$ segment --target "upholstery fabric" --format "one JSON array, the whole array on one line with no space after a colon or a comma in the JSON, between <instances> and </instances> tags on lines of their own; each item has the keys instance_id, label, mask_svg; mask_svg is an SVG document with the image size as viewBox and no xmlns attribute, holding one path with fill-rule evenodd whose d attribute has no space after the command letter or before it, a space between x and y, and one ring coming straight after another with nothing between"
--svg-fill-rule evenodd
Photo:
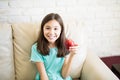
<instances>
[{"instance_id":1,"label":"upholstery fabric","mask_svg":"<svg viewBox=\"0 0 120 80\"><path fill-rule=\"evenodd\" d=\"M83 80L119 80L116 76L116 75L112 73L110 69L108 69L108 67L101 61L103 60L100 60L98 56L93 53L94 52L89 51L89 52L86 57L85 63L83 67L81 78ZM94 65L95 66L92 65L93 63Z\"/></svg>"},{"instance_id":2,"label":"upholstery fabric","mask_svg":"<svg viewBox=\"0 0 120 80\"><path fill-rule=\"evenodd\" d=\"M15 75L14 74L14 65L13 56L13 52L12 37L12 30L10 25L8 24L0 24L0 80L14 80Z\"/></svg>"},{"instance_id":3,"label":"upholstery fabric","mask_svg":"<svg viewBox=\"0 0 120 80\"><path fill-rule=\"evenodd\" d=\"M14 24L12 25L13 29L14 45L15 61L15 66L16 70L15 68L16 76L16 80L34 80L36 71L35 65L31 64L30 59L30 52L32 44L36 41L37 37L37 34L39 30L39 25L37 24L31 24L23 23L21 24Z\"/></svg>"},{"instance_id":4,"label":"upholstery fabric","mask_svg":"<svg viewBox=\"0 0 120 80\"><path fill-rule=\"evenodd\" d=\"M74 78L79 78L80 76L82 67L86 57L87 53L86 50L87 52L86 38L85 34L83 34L83 29L81 28L80 30L79 28L76 24L75 26L75 23L71 21L69 22L72 24L65 24L65 30L66 36L69 40L69 38L73 40L73 41L79 45L79 47L78 51L74 57L72 62L71 73L70 75Z\"/></svg>"},{"instance_id":5,"label":"upholstery fabric","mask_svg":"<svg viewBox=\"0 0 120 80\"><path fill-rule=\"evenodd\" d=\"M36 40L37 40L38 34L40 30L40 23L18 23L14 24L2 23L0 25L0 80L33 80L35 79L35 75L37 70L35 64L30 62L31 48L31 47ZM67 37L67 38L71 38L76 43L80 46L78 50L79 50L76 54L73 59L74 59L72 63L72 69L70 75L75 78L80 77L81 77L80 80L120 80L113 73L100 59L96 54L92 54L95 52L92 52L88 51L86 46L87 38L84 36L86 35L84 29L85 31L84 27L77 26L75 22L74 24L74 21L68 21L67 25L66 23L65 26L65 33Z\"/></svg>"},{"instance_id":6,"label":"upholstery fabric","mask_svg":"<svg viewBox=\"0 0 120 80\"><path fill-rule=\"evenodd\" d=\"M38 32L40 31L40 26L39 22L38 24L30 23L32 24L28 23L29 24L25 23L26 24L22 23L24 24L16 24L12 25L13 29L14 44L15 60L16 76L17 80L33 80L34 76L35 78L36 68L34 64L33 64L29 61L30 57L30 52L32 44L35 42L38 36ZM71 76L74 77L80 77L80 74L82 67L83 64L86 56L86 54L82 48L82 46L81 43L79 43L77 44L81 45L80 50L79 50L74 58L73 63L72 61L73 66L72 64ZM77 28L76 29L74 25L68 26L69 25L65 26L65 29L71 29L71 28L75 30L75 31L71 30L67 30L65 31L66 35L70 35L68 36L74 40L77 40L74 42L80 42L79 39L80 41L80 34L78 31L78 35L77 39L76 37L74 38L72 37L74 34L77 36L77 34L74 33L76 32ZM77 73L74 73L75 72Z\"/></svg>"}]
</instances>

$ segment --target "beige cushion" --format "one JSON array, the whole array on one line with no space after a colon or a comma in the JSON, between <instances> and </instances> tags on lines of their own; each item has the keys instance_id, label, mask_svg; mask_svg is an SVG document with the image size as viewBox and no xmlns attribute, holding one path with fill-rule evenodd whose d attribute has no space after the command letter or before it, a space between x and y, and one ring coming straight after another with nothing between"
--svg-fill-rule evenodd
<instances>
[{"instance_id":1,"label":"beige cushion","mask_svg":"<svg viewBox=\"0 0 120 80\"><path fill-rule=\"evenodd\" d=\"M10 25L8 24L0 24L0 80L15 80L14 75L15 77L14 72L14 68L13 53L12 38L12 30Z\"/></svg>"},{"instance_id":2,"label":"beige cushion","mask_svg":"<svg viewBox=\"0 0 120 80\"><path fill-rule=\"evenodd\" d=\"M11 27L13 27L14 43L15 59L16 76L17 80L33 80L35 78L35 74L36 70L35 64L34 64L29 61L30 59L30 50L32 45L36 40L37 38L40 25L40 24L25 23L21 23L19 24L15 24ZM80 36L81 32L80 34L81 31L76 29L78 29L77 27L75 30L75 25L71 23L71 25L65 25L65 28L66 36L71 38L80 45L80 48L78 52L75 56L73 62L71 73L71 76L74 77L80 77L80 74L83 63L85 59L86 55L85 51L83 50L84 48L82 45L83 43ZM77 35L76 33L77 31Z\"/></svg>"},{"instance_id":3,"label":"beige cushion","mask_svg":"<svg viewBox=\"0 0 120 80\"><path fill-rule=\"evenodd\" d=\"M21 23L19 24L14 24L12 25L13 29L14 44L15 60L15 65L16 71L15 69L16 75L16 80L34 80L36 71L36 69L35 65L30 62L30 52L32 44L36 41L37 37L37 34L39 30L39 24L31 24L25 23Z\"/></svg>"},{"instance_id":4,"label":"beige cushion","mask_svg":"<svg viewBox=\"0 0 120 80\"><path fill-rule=\"evenodd\" d=\"M87 52L86 38L85 34L84 33L84 28L80 27L82 26L75 25L77 24L73 22L75 21L69 21L68 20L69 24L66 24L65 27L65 31L67 38L69 38L73 40L73 41L79 45L79 47L78 51L74 57L72 62L72 66L71 73L70 75L74 78L76 78L80 77L82 67L86 57L87 53L86 50Z\"/></svg>"}]
</instances>

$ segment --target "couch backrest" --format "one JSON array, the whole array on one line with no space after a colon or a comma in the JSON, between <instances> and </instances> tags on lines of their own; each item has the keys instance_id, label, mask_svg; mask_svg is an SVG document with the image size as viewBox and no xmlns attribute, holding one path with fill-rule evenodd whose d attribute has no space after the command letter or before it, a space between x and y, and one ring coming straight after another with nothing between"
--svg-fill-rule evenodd
<instances>
[{"instance_id":1,"label":"couch backrest","mask_svg":"<svg viewBox=\"0 0 120 80\"><path fill-rule=\"evenodd\" d=\"M16 76L16 80L34 80L35 76L36 70L35 64L32 63L28 60L30 60L31 48L31 47L33 44L37 39L39 30L40 30L40 23L19 23L17 24L12 24L13 34L14 41L13 39L14 47L15 63L15 70ZM84 40L80 38L83 38L82 34L81 36L81 31L79 27L78 27L73 23L69 22L70 24L71 25L67 24L66 23L65 28L66 36L71 38L80 45L80 48L78 53L74 58L72 67L71 76L75 77L79 77L80 75L81 70L83 62L84 62L86 55L85 51L84 49L86 48L82 47Z\"/></svg>"},{"instance_id":2,"label":"couch backrest","mask_svg":"<svg viewBox=\"0 0 120 80\"><path fill-rule=\"evenodd\" d=\"M35 75L36 71L36 69L35 65L31 64L30 59L30 52L32 44L36 41L37 37L37 33L39 30L39 24L22 23L21 23L19 24L13 24L12 26L13 30L13 34L14 42L13 40L14 46L15 62L15 68L16 76L16 80L34 80Z\"/></svg>"},{"instance_id":3,"label":"couch backrest","mask_svg":"<svg viewBox=\"0 0 120 80\"><path fill-rule=\"evenodd\" d=\"M0 24L0 80L15 80L14 66L13 53L12 37L12 30L10 25L8 24Z\"/></svg>"}]
</instances>

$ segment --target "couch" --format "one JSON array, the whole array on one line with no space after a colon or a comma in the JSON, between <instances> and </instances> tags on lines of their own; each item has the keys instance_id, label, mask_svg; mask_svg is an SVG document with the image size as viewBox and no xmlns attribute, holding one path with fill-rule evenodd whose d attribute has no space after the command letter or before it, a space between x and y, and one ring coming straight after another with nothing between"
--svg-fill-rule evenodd
<instances>
[{"instance_id":1,"label":"couch","mask_svg":"<svg viewBox=\"0 0 120 80\"><path fill-rule=\"evenodd\" d=\"M38 35L38 33L40 30L40 23L18 23L12 24L4 23L0 23L0 80L34 80L35 76L37 70L35 64L31 62L30 61L31 48L32 44L34 44L37 39ZM68 38L72 38L75 41L80 45L80 48L77 53L74 57L71 71L70 75L75 78L80 77L80 80L119 80L107 66L101 61L99 57L87 48L87 45L85 41L87 40L87 39L84 34L84 28L79 27L69 22L69 24L66 23L65 26L65 31L66 35Z\"/></svg>"}]
</instances>

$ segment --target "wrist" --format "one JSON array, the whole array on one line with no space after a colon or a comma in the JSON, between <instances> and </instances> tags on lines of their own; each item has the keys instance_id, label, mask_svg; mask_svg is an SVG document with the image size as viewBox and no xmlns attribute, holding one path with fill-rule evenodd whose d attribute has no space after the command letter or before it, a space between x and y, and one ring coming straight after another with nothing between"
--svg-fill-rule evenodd
<instances>
[{"instance_id":1,"label":"wrist","mask_svg":"<svg viewBox=\"0 0 120 80\"><path fill-rule=\"evenodd\" d=\"M74 58L72 57L76 54L74 53L70 53L70 58Z\"/></svg>"}]
</instances>

